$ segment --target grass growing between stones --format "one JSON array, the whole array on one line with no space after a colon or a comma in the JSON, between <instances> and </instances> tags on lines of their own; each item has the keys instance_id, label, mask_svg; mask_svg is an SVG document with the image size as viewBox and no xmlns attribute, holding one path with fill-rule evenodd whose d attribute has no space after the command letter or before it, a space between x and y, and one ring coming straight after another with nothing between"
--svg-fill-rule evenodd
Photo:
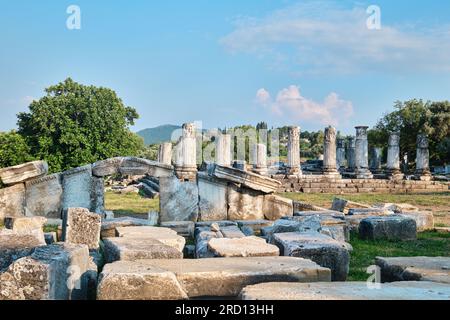
<instances>
[{"instance_id":1,"label":"grass growing between stones","mask_svg":"<svg viewBox=\"0 0 450 320\"><path fill-rule=\"evenodd\" d=\"M425 232L418 234L418 240L412 241L368 241L359 239L357 234L352 234L350 243L353 247L353 251L351 255L350 269L348 281L366 281L370 275L366 273L367 268L375 263L375 257L379 256L386 257L428 256L450 256L450 234L445 234L434 232Z\"/></svg>"},{"instance_id":2,"label":"grass growing between stones","mask_svg":"<svg viewBox=\"0 0 450 320\"><path fill-rule=\"evenodd\" d=\"M159 211L159 198L154 199L146 198L136 193L120 194L109 191L105 193L105 209L109 211L113 211L116 217L125 216L132 216L147 219L149 211Z\"/></svg>"}]
</instances>

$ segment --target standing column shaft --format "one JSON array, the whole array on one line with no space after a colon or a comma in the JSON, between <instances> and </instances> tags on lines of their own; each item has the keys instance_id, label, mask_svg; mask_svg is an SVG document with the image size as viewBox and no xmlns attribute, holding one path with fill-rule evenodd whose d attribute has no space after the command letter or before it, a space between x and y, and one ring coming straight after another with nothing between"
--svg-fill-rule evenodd
<instances>
[{"instance_id":1,"label":"standing column shaft","mask_svg":"<svg viewBox=\"0 0 450 320\"><path fill-rule=\"evenodd\" d=\"M158 155L158 162L168 165L171 165L172 159L172 143L168 142L164 142L159 146Z\"/></svg>"},{"instance_id":2,"label":"standing column shaft","mask_svg":"<svg viewBox=\"0 0 450 320\"><path fill-rule=\"evenodd\" d=\"M431 175L429 165L429 148L428 150L429 145L428 138L425 134L419 134L417 137L417 141L416 162L416 176L422 180L429 180Z\"/></svg>"},{"instance_id":3,"label":"standing column shaft","mask_svg":"<svg viewBox=\"0 0 450 320\"><path fill-rule=\"evenodd\" d=\"M253 171L256 173L263 175L267 174L267 149L265 144L255 144L253 150L254 158L255 162Z\"/></svg>"},{"instance_id":4,"label":"standing column shaft","mask_svg":"<svg viewBox=\"0 0 450 320\"><path fill-rule=\"evenodd\" d=\"M327 176L340 176L337 170L336 151L336 129L330 126L325 129L324 140L324 147L323 170L323 174Z\"/></svg>"},{"instance_id":5,"label":"standing column shaft","mask_svg":"<svg viewBox=\"0 0 450 320\"><path fill-rule=\"evenodd\" d=\"M370 157L370 162L369 166L372 173L379 173L381 169L382 159L382 148L377 147L373 147L371 148Z\"/></svg>"},{"instance_id":6,"label":"standing column shaft","mask_svg":"<svg viewBox=\"0 0 450 320\"><path fill-rule=\"evenodd\" d=\"M182 125L182 136L177 146L177 151L176 164L175 171L178 178L182 180L188 180L192 181L196 179L197 168L196 157L196 135L195 124L191 123L187 123Z\"/></svg>"},{"instance_id":7,"label":"standing column shaft","mask_svg":"<svg viewBox=\"0 0 450 320\"><path fill-rule=\"evenodd\" d=\"M347 164L348 170L352 172L354 171L356 167L355 158L355 137L349 137L348 141L347 152Z\"/></svg>"},{"instance_id":8,"label":"standing column shaft","mask_svg":"<svg viewBox=\"0 0 450 320\"><path fill-rule=\"evenodd\" d=\"M345 168L345 140L341 138L339 139L337 139L337 144L336 157L337 167L338 169Z\"/></svg>"},{"instance_id":9,"label":"standing column shaft","mask_svg":"<svg viewBox=\"0 0 450 320\"><path fill-rule=\"evenodd\" d=\"M293 175L299 175L302 173L300 163L300 127L296 126L292 126L288 128L288 144L287 149L288 147L287 154L288 158L287 169L288 174Z\"/></svg>"},{"instance_id":10,"label":"standing column shaft","mask_svg":"<svg viewBox=\"0 0 450 320\"><path fill-rule=\"evenodd\" d=\"M388 178L393 179L399 180L403 179L404 175L400 172L400 132L394 132L390 134L388 142L388 150L387 159L386 174Z\"/></svg>"},{"instance_id":11,"label":"standing column shaft","mask_svg":"<svg viewBox=\"0 0 450 320\"><path fill-rule=\"evenodd\" d=\"M216 161L217 164L223 166L231 166L231 136L232 135L219 133L216 139L216 147L215 151Z\"/></svg>"},{"instance_id":12,"label":"standing column shaft","mask_svg":"<svg viewBox=\"0 0 450 320\"><path fill-rule=\"evenodd\" d=\"M368 126L357 126L356 129L355 152L356 176L358 178L365 179L369 179L374 178L368 168L368 143L367 132Z\"/></svg>"}]
</instances>

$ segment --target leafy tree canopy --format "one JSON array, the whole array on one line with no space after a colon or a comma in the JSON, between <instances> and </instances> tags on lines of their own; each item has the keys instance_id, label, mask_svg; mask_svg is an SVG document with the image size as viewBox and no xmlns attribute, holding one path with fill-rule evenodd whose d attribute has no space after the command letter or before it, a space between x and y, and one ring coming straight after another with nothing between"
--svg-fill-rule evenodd
<instances>
[{"instance_id":1,"label":"leafy tree canopy","mask_svg":"<svg viewBox=\"0 0 450 320\"><path fill-rule=\"evenodd\" d=\"M26 143L25 139L20 135L14 131L8 132L0 132L0 168L5 167L14 166L26 162L33 160L33 158L30 154L30 149Z\"/></svg>"},{"instance_id":2,"label":"leafy tree canopy","mask_svg":"<svg viewBox=\"0 0 450 320\"><path fill-rule=\"evenodd\" d=\"M113 90L101 87L87 86L75 82L69 78L64 81L45 90L46 95L38 101L31 102L28 112L18 114L19 133L24 137L31 152L36 158L48 160L50 171L56 172L79 166L115 156L134 155L138 154L143 148L143 140L128 129L139 116L134 108L125 106L122 101Z\"/></svg>"}]
</instances>

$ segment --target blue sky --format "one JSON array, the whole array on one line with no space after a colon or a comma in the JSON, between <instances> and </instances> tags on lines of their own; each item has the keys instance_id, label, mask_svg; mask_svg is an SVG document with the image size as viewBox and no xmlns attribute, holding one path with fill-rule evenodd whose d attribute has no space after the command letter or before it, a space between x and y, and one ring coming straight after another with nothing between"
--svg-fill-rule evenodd
<instances>
[{"instance_id":1,"label":"blue sky","mask_svg":"<svg viewBox=\"0 0 450 320\"><path fill-rule=\"evenodd\" d=\"M315 130L331 124L346 133L352 133L355 125L373 125L383 112L392 110L393 101L414 98L448 101L450 93L450 2L446 0L416 1L290 1L286 0L206 1L128 1L84 0L1 1L0 16L0 131L16 128L16 113L27 110L30 101L42 97L44 88L70 77L81 83L109 87L115 90L125 103L136 108L141 116L133 131L162 124L179 124L190 121L202 121L205 128L221 127L265 121L274 126L296 124L307 130ZM373 3L381 8L381 30L367 30L365 9ZM68 5L78 5L81 10L81 30L69 30L66 26Z\"/></svg>"}]
</instances>

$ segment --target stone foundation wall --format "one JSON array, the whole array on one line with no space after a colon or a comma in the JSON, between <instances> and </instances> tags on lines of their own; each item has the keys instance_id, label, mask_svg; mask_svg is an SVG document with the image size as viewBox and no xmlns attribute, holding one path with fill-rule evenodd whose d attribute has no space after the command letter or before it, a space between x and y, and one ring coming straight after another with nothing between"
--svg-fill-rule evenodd
<instances>
[{"instance_id":1,"label":"stone foundation wall","mask_svg":"<svg viewBox=\"0 0 450 320\"><path fill-rule=\"evenodd\" d=\"M446 182L430 181L398 180L376 179L332 179L321 176L307 176L297 177L281 175L274 175L272 178L281 182L282 185L277 192L324 193L342 194L363 193L428 193L449 191L450 187L450 183Z\"/></svg>"}]
</instances>

